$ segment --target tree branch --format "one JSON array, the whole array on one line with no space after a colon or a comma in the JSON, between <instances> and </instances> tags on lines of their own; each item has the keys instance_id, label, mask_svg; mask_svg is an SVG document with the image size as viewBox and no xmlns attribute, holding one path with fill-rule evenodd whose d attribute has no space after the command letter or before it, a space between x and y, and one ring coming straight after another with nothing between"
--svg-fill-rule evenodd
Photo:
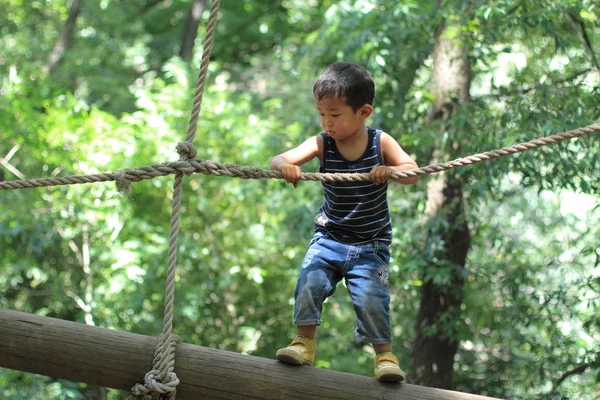
<instances>
[{"instance_id":1,"label":"tree branch","mask_svg":"<svg viewBox=\"0 0 600 400\"><path fill-rule=\"evenodd\" d=\"M6 160L9 161L20 148L20 146L19 145L15 145L6 156Z\"/></svg>"},{"instance_id":2,"label":"tree branch","mask_svg":"<svg viewBox=\"0 0 600 400\"><path fill-rule=\"evenodd\" d=\"M48 57L46 66L44 68L44 73L47 74L53 71L53 70L63 59L64 55L71 45L73 38L77 19L81 11L81 0L73 0L68 18L62 30L58 40L49 56Z\"/></svg>"},{"instance_id":3,"label":"tree branch","mask_svg":"<svg viewBox=\"0 0 600 400\"><path fill-rule=\"evenodd\" d=\"M0 164L5 167L5 168L16 176L20 179L26 179L24 174L23 174L16 168L11 164L4 158L0 156Z\"/></svg>"},{"instance_id":4,"label":"tree branch","mask_svg":"<svg viewBox=\"0 0 600 400\"><path fill-rule=\"evenodd\" d=\"M519 87L512 91L511 90L511 94L517 94L522 95L538 89L544 86L556 86L564 83L568 83L573 81L579 77L586 74L591 72L594 69L590 68L585 69L580 71L575 72L567 77L553 81L549 83L542 83L529 87ZM505 93L500 93L496 92L476 97L476 99L501 98L508 95Z\"/></svg>"},{"instance_id":5,"label":"tree branch","mask_svg":"<svg viewBox=\"0 0 600 400\"><path fill-rule=\"evenodd\" d=\"M590 367L596 366L600 364L600 360L596 360L596 361L585 363L565 372L554 382L553 387L553 391L565 380L569 377L573 375L580 374L584 372Z\"/></svg>"},{"instance_id":6,"label":"tree branch","mask_svg":"<svg viewBox=\"0 0 600 400\"><path fill-rule=\"evenodd\" d=\"M192 55L199 25L203 11L206 9L207 5L205 0L194 0L191 5L188 12L183 30L179 55L183 60L189 60Z\"/></svg>"},{"instance_id":7,"label":"tree branch","mask_svg":"<svg viewBox=\"0 0 600 400\"><path fill-rule=\"evenodd\" d=\"M162 2L164 0L154 0L146 3L145 5L140 8L139 13L141 14L145 13L155 6Z\"/></svg>"},{"instance_id":8,"label":"tree branch","mask_svg":"<svg viewBox=\"0 0 600 400\"><path fill-rule=\"evenodd\" d=\"M567 12L566 15L568 21L577 34L580 41L589 55L593 67L597 73L600 73L600 65L596 57L587 32L584 20L571 12Z\"/></svg>"}]
</instances>

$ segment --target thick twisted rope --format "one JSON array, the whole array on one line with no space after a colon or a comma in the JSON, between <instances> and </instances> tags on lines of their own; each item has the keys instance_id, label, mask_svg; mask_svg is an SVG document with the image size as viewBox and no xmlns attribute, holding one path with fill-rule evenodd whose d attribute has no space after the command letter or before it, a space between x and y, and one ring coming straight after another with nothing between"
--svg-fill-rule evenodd
<instances>
[{"instance_id":1,"label":"thick twisted rope","mask_svg":"<svg viewBox=\"0 0 600 400\"><path fill-rule=\"evenodd\" d=\"M169 372L166 379L162 378L158 369L155 368L147 373L144 378L144 384L136 383L131 389L132 395L126 400L133 400L142 399L145 395L150 394L155 398L159 398L161 396L175 396L176 387L179 383L179 379L174 372ZM176 335L172 335L170 343L170 352L174 355L169 358L169 365L174 369L174 356L176 344L180 340ZM161 350L157 344L154 355L153 364L155 365L160 363ZM163 340L163 335L160 335L159 340L160 344Z\"/></svg>"},{"instance_id":2,"label":"thick twisted rope","mask_svg":"<svg viewBox=\"0 0 600 400\"><path fill-rule=\"evenodd\" d=\"M176 339L172 333L173 321L174 287L177 263L177 244L179 231L182 185L184 171L178 170L175 174L173 189L174 189L170 227L168 261L165 295L164 327L157 344L152 370L145 375L144 384L136 384L132 389L132 393L138 397L151 392L154 398L164 398L175 400L176 396L176 388L179 380L174 372ZM196 87L193 104L186 141L177 145L177 150L180 155L180 161L187 162L194 159L196 155L196 150L192 143L195 136L201 105L217 19L220 0L215 0L212 4L207 25L207 30L198 80ZM119 174L120 179L117 183L127 180L126 174L122 170Z\"/></svg>"},{"instance_id":3,"label":"thick twisted rope","mask_svg":"<svg viewBox=\"0 0 600 400\"><path fill-rule=\"evenodd\" d=\"M211 7L209 18L207 25L207 30L198 79L192 109L188 130L186 137L186 142L193 143L195 136L203 96L209 61L214 39L214 33L220 4L220 0L214 0Z\"/></svg>"},{"instance_id":4,"label":"thick twisted rope","mask_svg":"<svg viewBox=\"0 0 600 400\"><path fill-rule=\"evenodd\" d=\"M152 165L136 169L126 169L111 173L25 180L17 180L0 182L0 190L7 190L54 186L113 181L122 182L126 181L135 182L180 173L201 173L207 175L227 176L245 179L282 179L280 171L265 170L257 167L245 166L199 159L193 159ZM510 155L552 144L600 132L600 122L588 126L565 132L498 149L408 171L392 173L391 178L404 178L427 175ZM370 180L368 173L302 173L301 179L313 181L365 181Z\"/></svg>"}]
</instances>

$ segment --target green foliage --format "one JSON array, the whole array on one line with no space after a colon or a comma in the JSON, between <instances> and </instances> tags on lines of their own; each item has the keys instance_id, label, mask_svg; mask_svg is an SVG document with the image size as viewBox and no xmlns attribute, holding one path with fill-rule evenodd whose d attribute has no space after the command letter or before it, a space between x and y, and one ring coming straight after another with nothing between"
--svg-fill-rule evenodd
<instances>
[{"instance_id":1,"label":"green foliage","mask_svg":"<svg viewBox=\"0 0 600 400\"><path fill-rule=\"evenodd\" d=\"M267 168L270 158L318 132L310 87L324 65L342 58L368 66L377 82L375 113L369 123L389 131L422 166L428 163L440 129L445 132L438 144L449 155L464 156L587 125L600 118L597 105L599 78L577 30L566 17L582 19L594 53L599 54L600 26L592 2L563 0L549 4L540 1L444 2L439 10L435 1L249 1L223 3L195 143L200 158ZM599 363L598 207L600 160L597 135L455 170L467 193L466 201L473 242L468 261L462 319L444 317L428 333L458 340L460 347L455 366L455 385L458 390L512 399L581 398L594 389ZM174 145L185 138L201 52L200 39L190 64L176 57L189 1L84 2L74 38L59 67L48 76L43 71L68 13L68 3L11 0L0 3L0 155L27 178L91 174L178 160ZM111 183L0 192L0 306L148 335L157 335L162 329L173 176L135 183L129 196L118 194ZM185 177L179 242L175 305L175 329L183 342L269 357L290 339L294 282L312 230L312 218L323 200L319 183L302 182L296 190L280 181L243 180L201 175ZM443 235L426 237L433 227L424 220L426 177L411 187L392 186L389 197L395 231L390 276L395 349L403 366L409 365L420 290L423 280L445 285L453 266L431 269L435 248L442 245ZM474 68L472 100L441 126L426 124L427 111L433 99L429 84L433 34L442 18L452 19L468 39ZM343 285L325 304L323 327L319 331L318 367L371 375L373 350L354 339L354 314ZM115 390L106 394L84 385L0 370L3 398L118 398ZM0 181L19 178L0 165ZM568 373L586 364L581 373ZM304 169L317 170L314 162Z\"/></svg>"},{"instance_id":2,"label":"green foliage","mask_svg":"<svg viewBox=\"0 0 600 400\"><path fill-rule=\"evenodd\" d=\"M558 383L563 374L589 362L591 370L598 367L598 347L600 332L597 325L598 315L598 292L595 286L598 254L594 239L597 229L598 208L592 208L596 200L592 197L579 197L579 205L572 202L575 197L565 192L558 195L545 191L538 194L531 190L520 190L517 182L507 183L516 190L502 199L495 208L481 209L477 231L479 240L474 245L469 279L473 288L465 302L466 320L474 335L463 346L458 363L466 375L460 379L466 387L472 387L474 382L468 378L468 374L482 374L477 382L478 392L503 398L532 398L544 396L551 398L586 398L586 385L593 385L593 375L575 376L565 375L566 382ZM533 207L534 212L523 213L524 207ZM504 381L520 383L508 386ZM490 378L501 375L501 380Z\"/></svg>"}]
</instances>

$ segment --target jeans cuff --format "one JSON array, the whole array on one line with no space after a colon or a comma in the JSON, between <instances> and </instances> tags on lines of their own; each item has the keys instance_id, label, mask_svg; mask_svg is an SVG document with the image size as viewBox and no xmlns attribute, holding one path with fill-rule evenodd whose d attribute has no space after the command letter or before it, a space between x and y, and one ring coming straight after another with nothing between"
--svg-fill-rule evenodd
<instances>
[{"instance_id":1,"label":"jeans cuff","mask_svg":"<svg viewBox=\"0 0 600 400\"><path fill-rule=\"evenodd\" d=\"M322 322L321 319L314 319L312 320L294 320L293 323L294 326L304 326L315 325L320 326Z\"/></svg>"},{"instance_id":2,"label":"jeans cuff","mask_svg":"<svg viewBox=\"0 0 600 400\"><path fill-rule=\"evenodd\" d=\"M358 340L363 342L375 344L385 344L390 343L392 342L392 338L368 338L361 335L357 332L356 331L355 335Z\"/></svg>"}]
</instances>

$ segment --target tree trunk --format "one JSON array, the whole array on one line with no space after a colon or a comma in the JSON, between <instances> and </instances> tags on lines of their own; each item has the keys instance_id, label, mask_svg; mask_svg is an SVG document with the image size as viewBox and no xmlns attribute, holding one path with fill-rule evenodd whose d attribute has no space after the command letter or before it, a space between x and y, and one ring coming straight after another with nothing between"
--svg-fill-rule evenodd
<instances>
[{"instance_id":1,"label":"tree trunk","mask_svg":"<svg viewBox=\"0 0 600 400\"><path fill-rule=\"evenodd\" d=\"M184 27L179 55L183 60L188 60L192 57L195 40L197 36L198 27L204 10L206 6L206 0L194 0L189 10Z\"/></svg>"},{"instance_id":2,"label":"tree trunk","mask_svg":"<svg viewBox=\"0 0 600 400\"><path fill-rule=\"evenodd\" d=\"M463 188L460 179L455 172L450 171L430 178L427 189L428 249L426 253L431 254L430 265L423 271L420 308L417 319L417 334L414 345L409 376L410 382L422 385L450 389L452 385L454 359L458 346L456 331L460 316L460 307L463 300L465 262L470 245L470 235L463 196ZM432 91L436 97L429 111L429 123L441 122L440 126L455 113L458 105L469 101L469 92L471 80L471 70L464 38L458 37L450 38L444 34L449 26L443 21L437 29L433 53ZM454 143L445 151L439 142L434 155L434 163L441 158L453 158L460 143ZM444 132L444 128L440 128L440 137ZM434 275L442 278L436 281Z\"/></svg>"},{"instance_id":3,"label":"tree trunk","mask_svg":"<svg viewBox=\"0 0 600 400\"><path fill-rule=\"evenodd\" d=\"M73 38L77 19L81 11L81 0L72 0L72 2L68 18L62 30L58 40L49 56L48 56L46 65L43 71L47 74L51 73L62 61L66 52L70 48Z\"/></svg>"}]
</instances>

